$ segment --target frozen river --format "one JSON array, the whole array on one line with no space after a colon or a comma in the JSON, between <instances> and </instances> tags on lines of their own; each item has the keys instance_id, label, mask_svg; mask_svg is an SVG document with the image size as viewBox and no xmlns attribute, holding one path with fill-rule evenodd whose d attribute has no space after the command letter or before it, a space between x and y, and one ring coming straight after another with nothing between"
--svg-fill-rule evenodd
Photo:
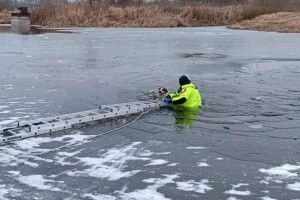
<instances>
[{"instance_id":1,"label":"frozen river","mask_svg":"<svg viewBox=\"0 0 300 200\"><path fill-rule=\"evenodd\" d=\"M205 103L197 119L166 109L152 112L128 127L88 141L90 135L97 135L130 122L136 117L81 127L66 132L18 141L12 144L0 147L0 199L37 199L58 200L62 199L107 200L122 199L155 200L172 199L185 200L257 199L268 200L299 199L300 193L300 34L285 34L228 30L223 27L205 28L141 29L76 29L74 34L53 33L27 36L0 32L0 126L6 126L17 121L93 109L100 105L140 100L145 98L140 91L148 91L163 86L171 90L177 90L178 77L183 74L188 74L201 90Z\"/></svg>"}]
</instances>

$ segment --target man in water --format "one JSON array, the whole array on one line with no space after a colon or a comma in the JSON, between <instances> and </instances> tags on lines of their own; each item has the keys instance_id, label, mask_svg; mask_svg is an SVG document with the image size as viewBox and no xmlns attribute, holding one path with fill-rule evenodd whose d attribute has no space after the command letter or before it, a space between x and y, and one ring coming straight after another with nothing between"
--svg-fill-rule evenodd
<instances>
[{"instance_id":1,"label":"man in water","mask_svg":"<svg viewBox=\"0 0 300 200\"><path fill-rule=\"evenodd\" d=\"M164 102L169 103L173 103L171 104L177 105L183 108L194 109L198 108L202 106L202 99L199 91L197 87L192 83L191 82L188 76L184 75L180 77L179 80L180 87L177 92L170 93L167 97L164 98Z\"/></svg>"}]
</instances>

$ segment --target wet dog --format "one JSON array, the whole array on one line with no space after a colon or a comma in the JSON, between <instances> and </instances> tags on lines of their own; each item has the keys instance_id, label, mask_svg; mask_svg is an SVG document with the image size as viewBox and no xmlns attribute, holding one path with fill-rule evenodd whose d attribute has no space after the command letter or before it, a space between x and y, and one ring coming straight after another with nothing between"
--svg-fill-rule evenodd
<instances>
[{"instance_id":1,"label":"wet dog","mask_svg":"<svg viewBox=\"0 0 300 200\"><path fill-rule=\"evenodd\" d=\"M159 87L157 91L152 91L150 92L154 100L155 99L161 100L168 95L168 91L167 89L163 87Z\"/></svg>"},{"instance_id":2,"label":"wet dog","mask_svg":"<svg viewBox=\"0 0 300 200\"><path fill-rule=\"evenodd\" d=\"M158 90L158 98L161 99L162 99L168 95L168 90L167 89L163 87L159 87Z\"/></svg>"},{"instance_id":3,"label":"wet dog","mask_svg":"<svg viewBox=\"0 0 300 200\"><path fill-rule=\"evenodd\" d=\"M153 99L154 100L163 100L165 96L166 97L168 95L168 91L167 89L163 87L160 87L156 90L154 90L147 92L140 91L149 98Z\"/></svg>"}]
</instances>

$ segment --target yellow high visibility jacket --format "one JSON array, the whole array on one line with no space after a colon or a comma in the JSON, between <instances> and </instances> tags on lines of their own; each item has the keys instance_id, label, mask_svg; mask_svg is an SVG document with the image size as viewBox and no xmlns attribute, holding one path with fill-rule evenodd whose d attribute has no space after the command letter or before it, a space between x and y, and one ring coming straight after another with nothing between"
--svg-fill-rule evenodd
<instances>
[{"instance_id":1,"label":"yellow high visibility jacket","mask_svg":"<svg viewBox=\"0 0 300 200\"><path fill-rule=\"evenodd\" d=\"M194 108L202 106L202 100L200 92L194 84L190 83L191 84L182 85L180 91L175 93L171 93L169 96L171 97L173 104L188 108Z\"/></svg>"}]
</instances>

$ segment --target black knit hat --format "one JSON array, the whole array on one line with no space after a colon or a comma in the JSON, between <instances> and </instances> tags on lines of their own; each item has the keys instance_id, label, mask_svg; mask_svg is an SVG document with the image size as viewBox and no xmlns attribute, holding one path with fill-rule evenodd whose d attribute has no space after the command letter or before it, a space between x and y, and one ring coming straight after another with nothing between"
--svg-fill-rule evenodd
<instances>
[{"instance_id":1,"label":"black knit hat","mask_svg":"<svg viewBox=\"0 0 300 200\"><path fill-rule=\"evenodd\" d=\"M180 86L187 85L185 84L190 84L191 82L188 76L184 75L179 78L179 82Z\"/></svg>"}]
</instances>

